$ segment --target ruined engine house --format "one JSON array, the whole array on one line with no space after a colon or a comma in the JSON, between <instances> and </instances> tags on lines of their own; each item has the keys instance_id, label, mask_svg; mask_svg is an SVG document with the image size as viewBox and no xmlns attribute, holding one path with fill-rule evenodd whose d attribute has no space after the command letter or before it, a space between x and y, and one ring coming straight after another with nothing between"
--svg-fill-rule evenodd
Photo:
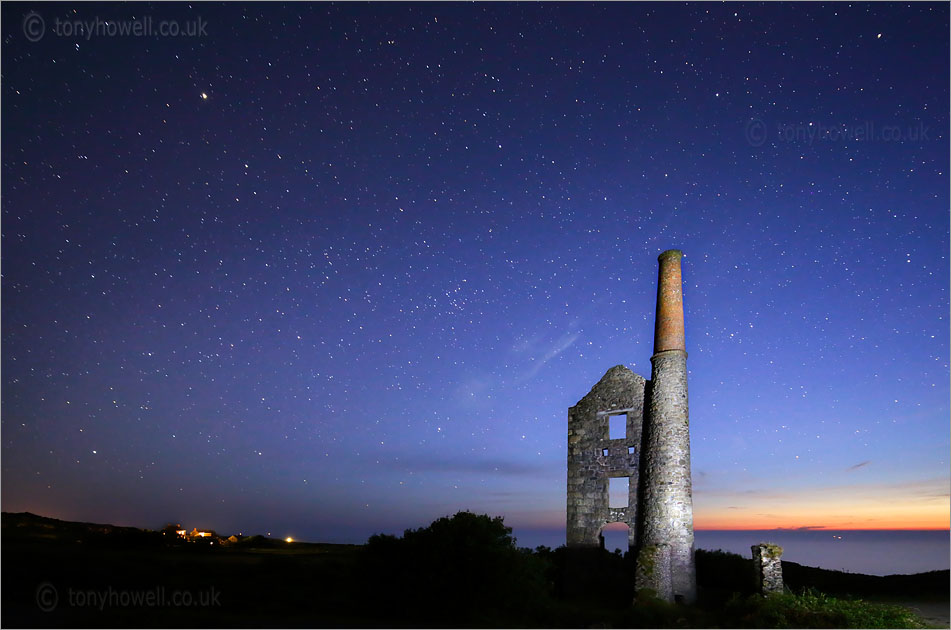
<instances>
[{"instance_id":1,"label":"ruined engine house","mask_svg":"<svg viewBox=\"0 0 951 630\"><path fill-rule=\"evenodd\" d=\"M629 527L629 547L636 552L636 590L649 589L663 600L693 602L696 598L686 359L681 265L682 251L671 249L660 254L651 379L647 380L622 365L612 367L582 400L568 410L567 545L572 549L603 547L602 527L619 521ZM609 482L613 478L627 478L627 505L611 507L609 501ZM614 423L621 429L613 439L609 427Z\"/></svg>"}]
</instances>

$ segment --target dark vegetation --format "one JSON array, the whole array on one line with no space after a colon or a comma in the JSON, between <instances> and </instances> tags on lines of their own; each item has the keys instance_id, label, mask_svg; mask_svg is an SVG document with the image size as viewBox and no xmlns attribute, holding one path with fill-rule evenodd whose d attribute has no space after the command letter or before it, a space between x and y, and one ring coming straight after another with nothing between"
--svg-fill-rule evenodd
<instances>
[{"instance_id":1,"label":"dark vegetation","mask_svg":"<svg viewBox=\"0 0 951 630\"><path fill-rule=\"evenodd\" d=\"M750 560L720 551L697 551L699 602L690 608L641 597L633 607L632 556L598 550L581 554L565 548L518 549L502 519L462 512L399 536L375 535L364 545L288 543L255 535L227 547L187 543L166 532L58 521L27 514L3 514L2 626L39 627L740 627L922 627L906 608L870 604L856 599L883 596L947 600L949 571L906 576L877 577L828 571L783 563L790 593L766 598L753 594ZM152 593L152 603L141 599Z\"/></svg>"}]
</instances>

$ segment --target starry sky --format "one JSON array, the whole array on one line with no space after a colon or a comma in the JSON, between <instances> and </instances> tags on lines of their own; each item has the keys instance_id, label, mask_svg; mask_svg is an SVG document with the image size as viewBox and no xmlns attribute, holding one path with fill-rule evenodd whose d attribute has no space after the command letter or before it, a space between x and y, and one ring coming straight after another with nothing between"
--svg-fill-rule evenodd
<instances>
[{"instance_id":1,"label":"starry sky","mask_svg":"<svg viewBox=\"0 0 951 630\"><path fill-rule=\"evenodd\" d=\"M949 25L947 4L91 4L3 3L2 11L2 508L60 518L153 527L166 523L339 542L362 542L371 532L398 532L464 508L503 516L516 533L564 530L567 411L616 363L650 377L658 253L682 249L696 528L947 528L949 524Z\"/></svg>"}]
</instances>

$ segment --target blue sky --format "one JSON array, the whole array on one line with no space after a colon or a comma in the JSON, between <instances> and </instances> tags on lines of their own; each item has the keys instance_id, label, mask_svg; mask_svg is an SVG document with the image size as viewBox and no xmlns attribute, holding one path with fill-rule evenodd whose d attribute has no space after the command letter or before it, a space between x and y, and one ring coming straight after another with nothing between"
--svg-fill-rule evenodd
<instances>
[{"instance_id":1,"label":"blue sky","mask_svg":"<svg viewBox=\"0 0 951 630\"><path fill-rule=\"evenodd\" d=\"M4 4L2 244L3 510L152 527L171 521L228 531L260 531L315 540L361 540L374 531L401 531L463 508L502 515L518 529L564 527L567 410L614 364L649 376L658 252L682 249L696 524L701 527L948 527L948 11L946 5L457 5L114 5ZM147 13L157 20L207 20L204 37L68 37L53 30L56 19L134 20ZM22 21L33 9L48 27L37 42L26 37Z\"/></svg>"}]
</instances>

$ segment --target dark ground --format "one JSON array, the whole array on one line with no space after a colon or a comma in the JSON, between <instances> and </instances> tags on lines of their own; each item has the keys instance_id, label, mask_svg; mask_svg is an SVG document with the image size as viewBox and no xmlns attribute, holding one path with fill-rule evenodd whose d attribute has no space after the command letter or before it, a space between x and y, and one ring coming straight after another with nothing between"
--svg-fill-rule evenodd
<instances>
[{"instance_id":1,"label":"dark ground","mask_svg":"<svg viewBox=\"0 0 951 630\"><path fill-rule=\"evenodd\" d=\"M396 539L384 539L373 546L293 543L261 538L228 547L179 542L158 532L58 521L32 515L2 514L2 626L7 627L276 627L625 627L639 622L628 615L633 594L631 558L603 552L592 560L585 584L566 584L568 561L564 549L514 553L514 557L475 558L445 550L409 560ZM919 605L925 614L948 610L949 571L882 577L843 573L784 563L784 578L793 591L810 586L830 594ZM714 610L735 593L750 593L750 561L730 554L698 552L699 606Z\"/></svg>"}]
</instances>

